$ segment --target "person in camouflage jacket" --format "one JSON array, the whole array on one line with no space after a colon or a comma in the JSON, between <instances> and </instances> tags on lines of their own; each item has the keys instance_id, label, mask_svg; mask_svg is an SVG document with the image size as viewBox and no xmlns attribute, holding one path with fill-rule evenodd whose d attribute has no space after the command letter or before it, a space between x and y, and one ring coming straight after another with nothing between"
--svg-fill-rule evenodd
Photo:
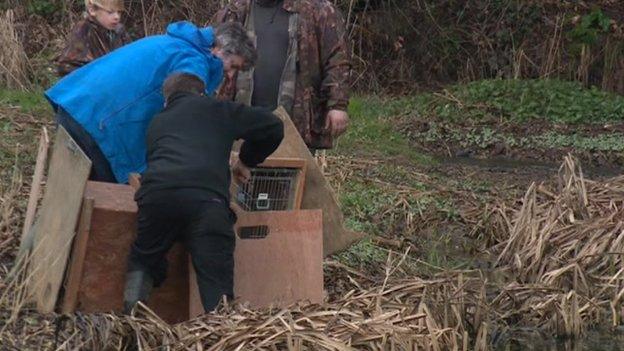
<instances>
[{"instance_id":1,"label":"person in camouflage jacket","mask_svg":"<svg viewBox=\"0 0 624 351\"><path fill-rule=\"evenodd\" d=\"M86 0L87 14L84 19L78 22L74 27L67 41L66 46L57 59L57 72L60 76L64 76L94 60L130 42L131 39L120 22L120 12L123 11L123 1L117 0Z\"/></svg>"},{"instance_id":2,"label":"person in camouflage jacket","mask_svg":"<svg viewBox=\"0 0 624 351\"><path fill-rule=\"evenodd\" d=\"M277 105L283 106L290 115L300 134L310 149L327 149L333 147L334 139L345 131L349 121L347 112L350 88L350 52L346 41L345 26L342 16L332 4L325 0L284 0L279 4L289 13L288 24L288 51L280 83ZM250 105L253 92L253 69L246 72L238 72L238 77L226 77L219 93L219 98L235 100ZM254 7L252 2L261 0L232 0L229 5L219 11L213 19L214 23L236 21L243 24L249 32L255 34L252 12Z\"/></svg>"}]
</instances>

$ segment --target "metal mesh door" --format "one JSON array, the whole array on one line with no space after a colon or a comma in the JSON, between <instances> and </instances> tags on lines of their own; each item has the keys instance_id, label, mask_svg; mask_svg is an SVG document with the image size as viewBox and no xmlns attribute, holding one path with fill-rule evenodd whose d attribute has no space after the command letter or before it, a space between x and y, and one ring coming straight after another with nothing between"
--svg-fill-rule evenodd
<instances>
[{"instance_id":1,"label":"metal mesh door","mask_svg":"<svg viewBox=\"0 0 624 351\"><path fill-rule=\"evenodd\" d=\"M246 211L276 211L293 209L297 180L300 170L287 168L251 168L251 180L247 184L238 185L236 191L236 201L241 208Z\"/></svg>"}]
</instances>

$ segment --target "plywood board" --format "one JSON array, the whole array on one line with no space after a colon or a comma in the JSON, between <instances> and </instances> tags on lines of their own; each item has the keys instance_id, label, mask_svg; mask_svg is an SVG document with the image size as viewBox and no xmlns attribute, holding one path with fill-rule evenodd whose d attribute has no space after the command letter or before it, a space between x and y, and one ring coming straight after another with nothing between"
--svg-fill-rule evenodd
<instances>
[{"instance_id":1,"label":"plywood board","mask_svg":"<svg viewBox=\"0 0 624 351\"><path fill-rule=\"evenodd\" d=\"M77 294L83 271L86 248L88 241L94 203L94 198L84 198L78 226L71 254L70 263L67 270L65 293L61 310L62 313L71 313L75 310L77 302Z\"/></svg>"},{"instance_id":2,"label":"plywood board","mask_svg":"<svg viewBox=\"0 0 624 351\"><path fill-rule=\"evenodd\" d=\"M137 206L133 199L135 191L133 187L126 185L95 182L89 181L85 193L85 198L94 198L94 208L91 216L89 234L86 244L82 272L76 285L78 290L69 290L70 284L69 280L65 303L72 303L66 299L76 296L75 309L86 313L105 312L121 312L123 308L123 295L128 256L132 244L136 236ZM168 265L168 275L163 285L153 291L147 305L151 308L164 320L171 323L181 322L188 319L188 267L186 261L187 254L181 244L176 244L167 255ZM71 259L73 265L75 260L80 260L78 256Z\"/></svg>"},{"instance_id":3,"label":"plywood board","mask_svg":"<svg viewBox=\"0 0 624 351\"><path fill-rule=\"evenodd\" d=\"M58 127L48 173L48 178L41 207L35 228L31 267L31 278L29 282L29 289L35 300L39 311L45 313L52 312L55 307L59 291L61 286L82 201L84 187L89 175L91 167L91 162L63 128Z\"/></svg>"},{"instance_id":4,"label":"plywood board","mask_svg":"<svg viewBox=\"0 0 624 351\"><path fill-rule=\"evenodd\" d=\"M268 226L268 235L261 239L242 239L237 236L235 255L235 265L234 288L236 299L241 302L248 302L252 307L283 306L302 300L318 303L322 302L323 297L322 238L322 214L320 210L300 210L292 211L244 212L239 214L236 230L250 226ZM191 296L190 300L191 318L204 313L196 284L194 272L191 272Z\"/></svg>"},{"instance_id":5,"label":"plywood board","mask_svg":"<svg viewBox=\"0 0 624 351\"><path fill-rule=\"evenodd\" d=\"M40 198L41 184L43 180L44 172L48 157L49 145L50 143L47 128L43 127L40 136L39 144L34 173L31 184L31 189L29 194L29 198L21 237L23 241L30 230L33 222L38 202Z\"/></svg>"},{"instance_id":6,"label":"plywood board","mask_svg":"<svg viewBox=\"0 0 624 351\"><path fill-rule=\"evenodd\" d=\"M344 250L364 236L360 233L350 231L344 228L344 220L342 212L334 193L304 141L300 136L295 126L284 109L280 107L274 113L284 121L284 139L277 150L270 157L287 157L304 158L307 162L307 170L301 209L321 209L323 213L323 244L325 256Z\"/></svg>"}]
</instances>

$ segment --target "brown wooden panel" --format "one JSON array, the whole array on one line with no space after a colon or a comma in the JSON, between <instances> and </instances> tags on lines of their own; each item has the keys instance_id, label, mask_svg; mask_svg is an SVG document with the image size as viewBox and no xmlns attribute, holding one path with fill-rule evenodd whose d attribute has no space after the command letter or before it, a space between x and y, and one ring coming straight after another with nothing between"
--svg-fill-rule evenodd
<instances>
[{"instance_id":1,"label":"brown wooden panel","mask_svg":"<svg viewBox=\"0 0 624 351\"><path fill-rule=\"evenodd\" d=\"M76 225L82 202L83 192L91 167L91 162L63 128L59 127L57 131L49 168L47 182L41 207L35 228L31 267L32 275L29 284L29 289L32 293L39 311L46 313L53 312L56 305L75 231Z\"/></svg>"},{"instance_id":2,"label":"brown wooden panel","mask_svg":"<svg viewBox=\"0 0 624 351\"><path fill-rule=\"evenodd\" d=\"M69 264L67 270L65 289L65 294L63 298L63 304L61 308L61 313L70 313L75 310L77 302L77 294L83 271L84 260L86 253L86 248L88 241L94 203L93 198L85 198L83 203L76 235L75 237Z\"/></svg>"},{"instance_id":3,"label":"brown wooden panel","mask_svg":"<svg viewBox=\"0 0 624 351\"><path fill-rule=\"evenodd\" d=\"M136 235L137 206L133 199L134 189L128 185L88 182L84 196L95 199L82 274L77 294L77 310L85 312L121 312L123 307L123 295L128 254ZM169 264L168 276L162 287L154 290L148 304L163 320L172 323L188 320L188 267L186 263L187 254L181 244L176 244L167 257Z\"/></svg>"},{"instance_id":4,"label":"brown wooden panel","mask_svg":"<svg viewBox=\"0 0 624 351\"><path fill-rule=\"evenodd\" d=\"M44 176L44 172L48 157L49 146L50 142L47 130L44 126L41 132L36 161L35 168L32 180L28 203L21 238L24 239L31 228L34 219L35 213L39 199L40 199L41 185Z\"/></svg>"},{"instance_id":5,"label":"brown wooden panel","mask_svg":"<svg viewBox=\"0 0 624 351\"><path fill-rule=\"evenodd\" d=\"M278 158L304 158L307 163L306 176L301 209L323 209L323 239L324 255L329 255L345 249L358 240L362 238L362 234L347 230L343 225L343 214L333 191L302 138L300 136L295 126L284 109L280 107L274 113L284 121L284 139L276 151L270 156Z\"/></svg>"},{"instance_id":6,"label":"brown wooden panel","mask_svg":"<svg viewBox=\"0 0 624 351\"><path fill-rule=\"evenodd\" d=\"M136 213L138 209L134 197L135 190L131 186L120 184L88 181L84 194L85 198L94 198L94 208L103 209L121 212L132 212Z\"/></svg>"},{"instance_id":7,"label":"brown wooden panel","mask_svg":"<svg viewBox=\"0 0 624 351\"><path fill-rule=\"evenodd\" d=\"M321 302L323 298L322 242L322 214L320 210L303 210L299 211L242 212L236 225L237 232L241 227L254 226L269 226L269 235L262 239L241 239L237 237L235 256L235 297L242 302L249 302L252 306L261 307L273 305L282 306L301 300L307 300L313 302ZM197 289L194 272L191 272L191 295L190 300L191 317L202 314L203 310Z\"/></svg>"},{"instance_id":8,"label":"brown wooden panel","mask_svg":"<svg viewBox=\"0 0 624 351\"><path fill-rule=\"evenodd\" d=\"M268 157L264 162L258 165L260 167L278 167L289 168L304 169L306 166L306 161L301 158L294 158L286 157L282 158L274 157ZM233 153L236 155L238 153Z\"/></svg>"}]
</instances>

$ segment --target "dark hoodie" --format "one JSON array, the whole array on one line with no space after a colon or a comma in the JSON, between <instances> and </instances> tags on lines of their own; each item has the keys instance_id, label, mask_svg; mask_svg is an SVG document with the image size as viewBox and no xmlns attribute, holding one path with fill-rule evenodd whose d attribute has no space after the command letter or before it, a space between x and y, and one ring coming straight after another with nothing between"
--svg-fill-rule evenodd
<instances>
[{"instance_id":1,"label":"dark hoodie","mask_svg":"<svg viewBox=\"0 0 624 351\"><path fill-rule=\"evenodd\" d=\"M220 101L212 97L195 95L187 93L179 93L170 98L167 106L163 112L154 117L148 129L146 140L147 148L147 169L142 178L142 184L135 197L139 203L157 202L166 197L169 191L186 191L188 199L205 200L216 197L221 198L225 203L229 203L230 169L229 163L233 142L238 139L244 140L240 150L239 158L247 166L254 167L276 150L283 138L283 124L280 119L265 109L250 107L237 103Z\"/></svg>"}]
</instances>

